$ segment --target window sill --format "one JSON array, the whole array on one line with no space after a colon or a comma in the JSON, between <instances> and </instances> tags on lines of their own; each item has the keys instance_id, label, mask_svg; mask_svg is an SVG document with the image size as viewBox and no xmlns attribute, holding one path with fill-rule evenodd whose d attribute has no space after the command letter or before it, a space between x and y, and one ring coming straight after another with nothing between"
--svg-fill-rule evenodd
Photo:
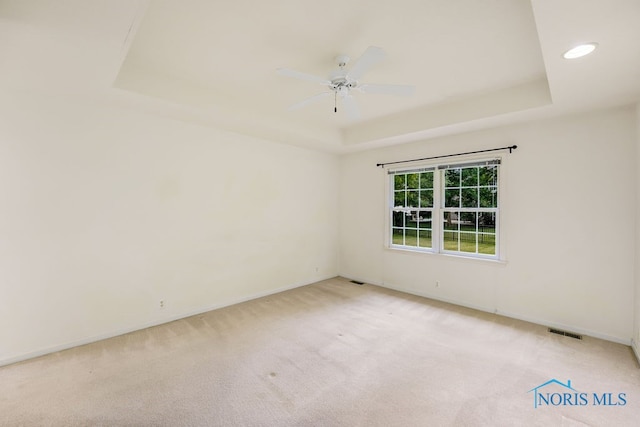
<instances>
[{"instance_id":1,"label":"window sill","mask_svg":"<svg viewBox=\"0 0 640 427\"><path fill-rule=\"evenodd\" d=\"M429 251L424 251L407 249L400 247L395 247L385 246L385 250L388 251L417 256L430 256L455 261L467 261L485 263L499 265L506 265L508 261L501 259L489 258L465 256L447 253L441 253Z\"/></svg>"}]
</instances>

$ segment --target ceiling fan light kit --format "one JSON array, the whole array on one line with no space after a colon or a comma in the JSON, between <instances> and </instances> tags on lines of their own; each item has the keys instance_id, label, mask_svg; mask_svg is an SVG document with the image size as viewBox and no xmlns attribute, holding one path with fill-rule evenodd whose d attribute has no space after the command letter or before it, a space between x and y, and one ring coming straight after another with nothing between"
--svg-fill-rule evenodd
<instances>
[{"instance_id":1,"label":"ceiling fan light kit","mask_svg":"<svg viewBox=\"0 0 640 427\"><path fill-rule=\"evenodd\" d=\"M278 69L278 73L282 75L321 84L327 87L328 91L313 96L291 106L289 110L297 109L322 99L327 95L334 94L334 112L337 112L337 98L340 97L347 114L351 119L358 119L360 115L358 108L351 94L351 89L357 89L361 92L405 96L413 94L415 87L406 85L372 84L360 84L359 80L369 69L384 59L386 55L382 49L371 45L348 71L346 67L350 61L350 57L346 55L340 55L335 58L338 68L330 73L328 79L285 68Z\"/></svg>"}]
</instances>

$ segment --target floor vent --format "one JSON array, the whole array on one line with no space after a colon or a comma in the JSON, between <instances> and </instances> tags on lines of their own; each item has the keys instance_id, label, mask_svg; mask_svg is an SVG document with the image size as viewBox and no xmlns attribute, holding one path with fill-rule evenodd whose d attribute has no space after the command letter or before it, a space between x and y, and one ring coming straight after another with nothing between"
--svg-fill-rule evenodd
<instances>
[{"instance_id":1,"label":"floor vent","mask_svg":"<svg viewBox=\"0 0 640 427\"><path fill-rule=\"evenodd\" d=\"M548 331L555 334L561 335L580 340L582 340L582 336L581 335L570 332L560 330L552 328L549 328Z\"/></svg>"},{"instance_id":2,"label":"floor vent","mask_svg":"<svg viewBox=\"0 0 640 427\"><path fill-rule=\"evenodd\" d=\"M352 280L349 282L359 285L363 285L364 283L365 282L361 282L356 280Z\"/></svg>"}]
</instances>

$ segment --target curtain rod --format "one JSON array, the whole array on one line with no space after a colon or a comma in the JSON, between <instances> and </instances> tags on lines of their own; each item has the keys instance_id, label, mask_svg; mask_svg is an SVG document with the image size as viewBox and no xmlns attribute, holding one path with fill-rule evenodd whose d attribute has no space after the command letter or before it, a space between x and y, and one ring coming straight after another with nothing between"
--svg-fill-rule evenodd
<instances>
[{"instance_id":1,"label":"curtain rod","mask_svg":"<svg viewBox=\"0 0 640 427\"><path fill-rule=\"evenodd\" d=\"M510 153L517 148L517 145L510 146L481 150L462 153L443 155L423 158L407 160L398 161L385 163L379 163L375 166L379 167L383 167L387 165L397 164L404 163L427 160L428 160L466 155L497 151L505 150L509 150L509 154Z\"/></svg>"}]
</instances>

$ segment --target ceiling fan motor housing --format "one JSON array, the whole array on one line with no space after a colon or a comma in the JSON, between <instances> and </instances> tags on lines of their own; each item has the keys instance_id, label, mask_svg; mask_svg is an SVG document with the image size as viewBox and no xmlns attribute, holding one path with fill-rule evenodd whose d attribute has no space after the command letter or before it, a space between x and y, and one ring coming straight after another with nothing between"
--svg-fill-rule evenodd
<instances>
[{"instance_id":1,"label":"ceiling fan motor housing","mask_svg":"<svg viewBox=\"0 0 640 427\"><path fill-rule=\"evenodd\" d=\"M346 55L338 55L335 59L336 62L340 68L344 68L349 62L350 61L350 57Z\"/></svg>"},{"instance_id":2,"label":"ceiling fan motor housing","mask_svg":"<svg viewBox=\"0 0 640 427\"><path fill-rule=\"evenodd\" d=\"M357 87L357 81L349 79L345 66L350 62L350 57L346 55L340 55L335 58L335 60L339 68L331 72L329 77L330 83L329 88L338 94L343 97L349 94L349 90Z\"/></svg>"}]
</instances>

